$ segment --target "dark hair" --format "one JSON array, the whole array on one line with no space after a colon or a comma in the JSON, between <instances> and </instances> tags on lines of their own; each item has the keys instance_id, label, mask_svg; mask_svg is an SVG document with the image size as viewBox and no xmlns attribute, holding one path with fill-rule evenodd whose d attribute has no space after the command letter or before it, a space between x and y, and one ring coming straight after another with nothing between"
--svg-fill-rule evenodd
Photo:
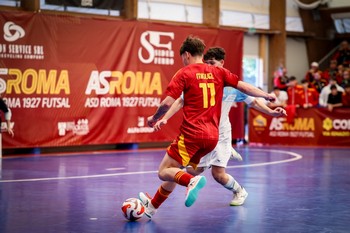
<instances>
[{"instance_id":1,"label":"dark hair","mask_svg":"<svg viewBox=\"0 0 350 233\"><path fill-rule=\"evenodd\" d=\"M348 84L345 84L344 88L350 88L350 83L346 83Z\"/></svg>"},{"instance_id":2,"label":"dark hair","mask_svg":"<svg viewBox=\"0 0 350 233\"><path fill-rule=\"evenodd\" d=\"M331 85L330 89L333 90L333 89L337 89L336 85Z\"/></svg>"},{"instance_id":3,"label":"dark hair","mask_svg":"<svg viewBox=\"0 0 350 233\"><path fill-rule=\"evenodd\" d=\"M307 83L309 82L305 79L302 79L301 82L302 84Z\"/></svg>"},{"instance_id":4,"label":"dark hair","mask_svg":"<svg viewBox=\"0 0 350 233\"><path fill-rule=\"evenodd\" d=\"M204 50L206 46L205 47L204 41L197 37L194 37L191 35L187 37L183 43L180 49L180 55L185 54L183 53L188 52L193 56L199 56L203 55Z\"/></svg>"},{"instance_id":5,"label":"dark hair","mask_svg":"<svg viewBox=\"0 0 350 233\"><path fill-rule=\"evenodd\" d=\"M331 76L329 79L329 81L337 81L336 77Z\"/></svg>"},{"instance_id":6,"label":"dark hair","mask_svg":"<svg viewBox=\"0 0 350 233\"><path fill-rule=\"evenodd\" d=\"M272 90L280 90L280 88L276 86L272 88L274 89Z\"/></svg>"},{"instance_id":7,"label":"dark hair","mask_svg":"<svg viewBox=\"0 0 350 233\"><path fill-rule=\"evenodd\" d=\"M205 61L208 60L212 59L219 60L224 60L225 58L225 50L223 48L219 47L212 47L211 49L210 47L204 55L204 59Z\"/></svg>"},{"instance_id":8,"label":"dark hair","mask_svg":"<svg viewBox=\"0 0 350 233\"><path fill-rule=\"evenodd\" d=\"M291 76L289 79L289 81L293 81L297 79L296 78L295 76Z\"/></svg>"}]
</instances>

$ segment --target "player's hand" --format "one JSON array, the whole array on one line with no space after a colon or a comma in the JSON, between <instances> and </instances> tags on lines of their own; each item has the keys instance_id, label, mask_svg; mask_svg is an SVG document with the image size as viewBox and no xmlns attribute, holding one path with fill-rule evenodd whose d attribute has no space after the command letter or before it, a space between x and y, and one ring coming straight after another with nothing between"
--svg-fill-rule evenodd
<instances>
[{"instance_id":1,"label":"player's hand","mask_svg":"<svg viewBox=\"0 0 350 233\"><path fill-rule=\"evenodd\" d=\"M275 102L276 98L277 97L273 94L267 94L267 96L265 98L266 100L271 102Z\"/></svg>"},{"instance_id":2,"label":"player's hand","mask_svg":"<svg viewBox=\"0 0 350 233\"><path fill-rule=\"evenodd\" d=\"M287 116L286 110L280 107L278 107L274 109L274 111L273 115L276 117L283 116Z\"/></svg>"},{"instance_id":3,"label":"player's hand","mask_svg":"<svg viewBox=\"0 0 350 233\"><path fill-rule=\"evenodd\" d=\"M154 129L154 131L159 131L163 125L167 124L167 120L163 119L162 119L158 121L157 121L153 127Z\"/></svg>"},{"instance_id":4,"label":"player's hand","mask_svg":"<svg viewBox=\"0 0 350 233\"><path fill-rule=\"evenodd\" d=\"M147 119L147 123L149 127L153 127L157 121L156 119L155 121L153 114L151 117L150 115Z\"/></svg>"},{"instance_id":5,"label":"player's hand","mask_svg":"<svg viewBox=\"0 0 350 233\"><path fill-rule=\"evenodd\" d=\"M12 137L14 137L14 134L13 129L9 128L7 130L8 134Z\"/></svg>"}]
</instances>

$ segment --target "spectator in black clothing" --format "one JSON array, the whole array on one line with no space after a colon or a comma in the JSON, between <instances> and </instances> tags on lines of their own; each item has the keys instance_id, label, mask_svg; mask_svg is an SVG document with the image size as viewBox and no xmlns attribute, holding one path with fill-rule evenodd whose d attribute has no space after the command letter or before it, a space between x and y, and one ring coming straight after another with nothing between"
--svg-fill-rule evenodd
<instances>
[{"instance_id":1,"label":"spectator in black clothing","mask_svg":"<svg viewBox=\"0 0 350 233\"><path fill-rule=\"evenodd\" d=\"M335 107L342 107L342 92L338 91L336 85L332 85L331 88L330 86L331 92L328 97L327 106L329 111L332 112Z\"/></svg>"},{"instance_id":2,"label":"spectator in black clothing","mask_svg":"<svg viewBox=\"0 0 350 233\"><path fill-rule=\"evenodd\" d=\"M11 116L12 116L11 111L7 106L3 99L1 97L0 99L0 110L4 113L4 117L6 121L7 125L7 131L13 138L14 134L14 133L12 129L10 124ZM1 124L1 117L0 119L0 126Z\"/></svg>"}]
</instances>

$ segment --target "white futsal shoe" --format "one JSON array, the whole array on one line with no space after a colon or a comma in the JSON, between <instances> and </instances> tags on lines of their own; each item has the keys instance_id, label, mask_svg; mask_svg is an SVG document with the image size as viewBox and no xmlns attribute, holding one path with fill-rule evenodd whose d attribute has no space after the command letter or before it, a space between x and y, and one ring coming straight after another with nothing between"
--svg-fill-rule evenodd
<instances>
[{"instance_id":1,"label":"white futsal shoe","mask_svg":"<svg viewBox=\"0 0 350 233\"><path fill-rule=\"evenodd\" d=\"M238 161L242 161L243 160L241 155L233 148L231 146L231 154L230 159L233 159Z\"/></svg>"},{"instance_id":2,"label":"white futsal shoe","mask_svg":"<svg viewBox=\"0 0 350 233\"><path fill-rule=\"evenodd\" d=\"M233 199L230 203L230 206L238 206L243 205L244 202L248 195L247 191L242 187L241 187L239 191L235 192L233 195Z\"/></svg>"},{"instance_id":3,"label":"white futsal shoe","mask_svg":"<svg viewBox=\"0 0 350 233\"><path fill-rule=\"evenodd\" d=\"M139 195L139 200L141 201L145 208L145 214L148 218L152 218L152 216L156 213L157 209L152 205L151 201L151 197L146 193L140 192Z\"/></svg>"},{"instance_id":4,"label":"white futsal shoe","mask_svg":"<svg viewBox=\"0 0 350 233\"><path fill-rule=\"evenodd\" d=\"M192 178L191 178L190 182L187 187L187 191L185 199L185 206L188 207L192 206L196 200L197 199L199 190L203 188L206 184L206 178L203 176L196 176Z\"/></svg>"}]
</instances>

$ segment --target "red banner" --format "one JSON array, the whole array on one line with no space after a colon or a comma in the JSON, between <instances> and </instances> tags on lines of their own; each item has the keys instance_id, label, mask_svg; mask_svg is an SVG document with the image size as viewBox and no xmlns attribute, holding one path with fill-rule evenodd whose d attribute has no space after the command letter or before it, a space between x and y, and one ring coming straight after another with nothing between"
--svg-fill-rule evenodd
<instances>
[{"instance_id":1,"label":"red banner","mask_svg":"<svg viewBox=\"0 0 350 233\"><path fill-rule=\"evenodd\" d=\"M350 109L342 108L338 108L331 112L324 108L312 108L310 109L297 109L296 116L293 122L289 123L285 117L276 118L268 116L253 109L249 109L249 141L252 143L273 144L294 145L333 146L350 146Z\"/></svg>"},{"instance_id":2,"label":"red banner","mask_svg":"<svg viewBox=\"0 0 350 233\"><path fill-rule=\"evenodd\" d=\"M227 55L225 66L234 73L241 74L243 33L231 30L211 29L202 27L178 26L144 22L97 19L79 17L28 13L0 12L0 25L3 30L3 35L0 39L0 92L12 111L15 137L11 138L4 134L3 141L4 148L62 146L73 145L130 143L164 141L171 141L179 132L178 126L182 118L180 113L162 131L155 133L146 126L146 117L152 114L163 98L166 87L175 72L183 66L179 54L179 49L184 39L191 34L198 36L204 40L208 48L212 46L220 46L226 49ZM243 118L240 113L238 120Z\"/></svg>"}]
</instances>

